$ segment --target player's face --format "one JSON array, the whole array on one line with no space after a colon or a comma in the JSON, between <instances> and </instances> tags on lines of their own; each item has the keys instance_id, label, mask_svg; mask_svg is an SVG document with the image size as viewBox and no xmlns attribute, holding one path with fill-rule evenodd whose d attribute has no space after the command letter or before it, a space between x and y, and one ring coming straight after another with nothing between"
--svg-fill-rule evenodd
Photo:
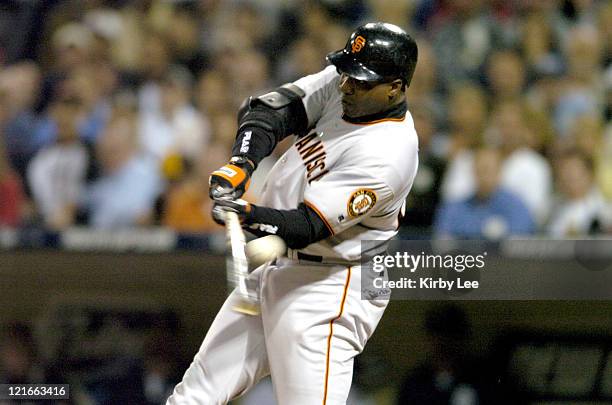
<instances>
[{"instance_id":1,"label":"player's face","mask_svg":"<svg viewBox=\"0 0 612 405\"><path fill-rule=\"evenodd\" d=\"M343 111L348 117L355 118L377 113L386 110L392 105L394 98L391 92L393 88L393 83L371 82L354 79L343 73L341 73L339 88L342 96L342 105Z\"/></svg>"}]
</instances>

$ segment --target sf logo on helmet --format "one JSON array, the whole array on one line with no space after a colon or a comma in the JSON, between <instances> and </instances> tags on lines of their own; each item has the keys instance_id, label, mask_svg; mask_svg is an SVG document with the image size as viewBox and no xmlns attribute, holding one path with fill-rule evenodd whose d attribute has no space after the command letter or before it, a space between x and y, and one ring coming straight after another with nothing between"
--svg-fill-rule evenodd
<instances>
[{"instance_id":1,"label":"sf logo on helmet","mask_svg":"<svg viewBox=\"0 0 612 405\"><path fill-rule=\"evenodd\" d=\"M366 42L366 40L365 38L361 36L357 36L354 41L352 45L352 49L351 53L357 53L361 51Z\"/></svg>"}]
</instances>

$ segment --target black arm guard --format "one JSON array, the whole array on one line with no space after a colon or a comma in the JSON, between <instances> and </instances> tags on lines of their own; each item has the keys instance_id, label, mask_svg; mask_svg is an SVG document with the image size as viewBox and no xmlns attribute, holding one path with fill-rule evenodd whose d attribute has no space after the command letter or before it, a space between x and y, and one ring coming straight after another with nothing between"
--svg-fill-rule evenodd
<instances>
[{"instance_id":1,"label":"black arm guard","mask_svg":"<svg viewBox=\"0 0 612 405\"><path fill-rule=\"evenodd\" d=\"M326 238L332 234L330 230L325 223L314 210L302 203L296 209L290 210L280 210L252 205L250 213L244 223L251 225L246 229L259 237L274 234L282 238L286 243L289 248L296 249L303 248L313 243Z\"/></svg>"},{"instance_id":2,"label":"black arm guard","mask_svg":"<svg viewBox=\"0 0 612 405\"><path fill-rule=\"evenodd\" d=\"M256 98L249 98L240 109L238 119L239 127L236 139L232 151L232 156L245 156L256 165L265 157L269 155L280 141L291 134L300 135L304 133L308 126L307 115L302 100L305 94L300 88L292 84L287 84L271 92Z\"/></svg>"}]
</instances>

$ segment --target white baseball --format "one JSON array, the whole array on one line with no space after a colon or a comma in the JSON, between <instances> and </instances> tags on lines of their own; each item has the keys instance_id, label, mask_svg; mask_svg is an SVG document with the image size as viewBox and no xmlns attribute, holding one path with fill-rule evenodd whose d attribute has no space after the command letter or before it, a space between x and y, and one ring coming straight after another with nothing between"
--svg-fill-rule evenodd
<instances>
[{"instance_id":1,"label":"white baseball","mask_svg":"<svg viewBox=\"0 0 612 405\"><path fill-rule=\"evenodd\" d=\"M262 264L275 259L286 254L287 247L283 239L275 235L268 235L251 241L246 244L245 251L249 264L249 268L254 269Z\"/></svg>"}]
</instances>

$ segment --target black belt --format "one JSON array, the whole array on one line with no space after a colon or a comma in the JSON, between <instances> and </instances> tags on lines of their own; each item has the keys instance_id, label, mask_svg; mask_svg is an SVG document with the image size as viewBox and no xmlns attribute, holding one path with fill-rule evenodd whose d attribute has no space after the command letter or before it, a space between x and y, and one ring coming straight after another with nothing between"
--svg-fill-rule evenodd
<instances>
[{"instance_id":1,"label":"black belt","mask_svg":"<svg viewBox=\"0 0 612 405\"><path fill-rule=\"evenodd\" d=\"M298 260L303 260L307 261L316 262L320 263L323 262L323 258L322 256L312 255L306 254L301 252L297 252L297 256Z\"/></svg>"}]
</instances>

